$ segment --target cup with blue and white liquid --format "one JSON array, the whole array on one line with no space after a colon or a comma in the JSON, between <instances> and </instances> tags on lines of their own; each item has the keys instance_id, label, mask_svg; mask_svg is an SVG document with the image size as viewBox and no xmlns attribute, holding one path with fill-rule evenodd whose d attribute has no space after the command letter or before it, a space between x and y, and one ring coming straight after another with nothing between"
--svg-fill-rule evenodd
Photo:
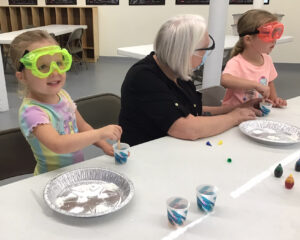
<instances>
[{"instance_id":1,"label":"cup with blue and white liquid","mask_svg":"<svg viewBox=\"0 0 300 240\"><path fill-rule=\"evenodd\" d=\"M188 211L190 204L188 200L184 198L180 197L172 197L167 200L167 211L168 219L170 224L176 227L183 225L185 223Z\"/></svg>"},{"instance_id":2,"label":"cup with blue and white liquid","mask_svg":"<svg viewBox=\"0 0 300 240\"><path fill-rule=\"evenodd\" d=\"M262 113L262 116L264 116L268 115L271 111L272 107L272 103L268 102L263 100L263 101L259 103L260 109Z\"/></svg>"},{"instance_id":3,"label":"cup with blue and white liquid","mask_svg":"<svg viewBox=\"0 0 300 240\"><path fill-rule=\"evenodd\" d=\"M196 189L197 204L199 208L203 211L207 213L212 212L214 208L216 199L217 197L218 188L216 186L212 185L199 185Z\"/></svg>"},{"instance_id":4,"label":"cup with blue and white liquid","mask_svg":"<svg viewBox=\"0 0 300 240\"><path fill-rule=\"evenodd\" d=\"M116 164L124 164L126 163L128 158L130 155L130 148L129 144L125 143L122 143L118 142L114 144L113 143L114 155Z\"/></svg>"}]
</instances>

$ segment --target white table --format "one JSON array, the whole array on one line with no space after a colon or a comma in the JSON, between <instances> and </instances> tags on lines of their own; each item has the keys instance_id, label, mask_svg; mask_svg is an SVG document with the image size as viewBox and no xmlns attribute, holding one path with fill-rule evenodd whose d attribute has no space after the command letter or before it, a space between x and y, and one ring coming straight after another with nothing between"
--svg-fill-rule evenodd
<instances>
[{"instance_id":1,"label":"white table","mask_svg":"<svg viewBox=\"0 0 300 240\"><path fill-rule=\"evenodd\" d=\"M0 50L1 50L1 44L10 44L16 36L17 36L22 33L27 31L38 30L44 30L48 32L49 33L54 33L56 37L57 36L73 32L74 30L78 28L82 28L87 29L87 25L60 25L56 24L54 25L50 25L21 30L10 32L0 34ZM2 56L1 51L0 52L0 112L2 111L6 111L9 109L7 95L7 91L6 87L4 71L3 67Z\"/></svg>"},{"instance_id":2,"label":"white table","mask_svg":"<svg viewBox=\"0 0 300 240\"><path fill-rule=\"evenodd\" d=\"M127 47L121 47L117 49L117 54L119 55L140 59L142 59L152 51L153 51L153 44L149 44L147 45L143 45ZM238 36L230 35L226 35L225 37L224 50L227 50L232 49L239 38ZM293 36L284 36L277 40L278 44L290 42L293 40Z\"/></svg>"},{"instance_id":3,"label":"white table","mask_svg":"<svg viewBox=\"0 0 300 240\"><path fill-rule=\"evenodd\" d=\"M187 141L166 137L132 147L131 152L131 157L125 165L115 165L112 157L104 156L93 159L61 169L0 187L0 219L1 239L41 239L45 240L104 239L147 239L216 239L245 240L261 239L268 240L275 239L294 240L299 238L300 230L299 216L300 212L300 173L294 171L295 161L300 158L300 144L288 146L268 146L257 143L243 134L236 127L220 135L195 141ZM52 177L66 170L81 168L82 167L106 167L122 173L132 180L135 187L135 194L131 202L124 208L112 214L100 217L86 219L63 216L51 210L43 200L43 191L46 184ZM185 227L177 230L169 226L167 222L165 200L171 196L181 196L187 198L191 203ZM208 215L203 214L196 206L195 187L204 183L214 184L219 187L219 191L214 214ZM273 109L270 115L265 119L272 119L286 122L300 127L300 97L288 100L288 109ZM285 163L283 176L279 179L272 176L273 166L281 162ZM284 180L291 172L294 177L296 186L291 190L284 189ZM239 188L250 181L255 185L234 199L230 194L238 192ZM255 182L262 173L266 173L261 182ZM208 140L212 143L212 147L205 145ZM232 158L232 164L226 161L228 157ZM223 140L223 145L218 145L219 140Z\"/></svg>"}]
</instances>

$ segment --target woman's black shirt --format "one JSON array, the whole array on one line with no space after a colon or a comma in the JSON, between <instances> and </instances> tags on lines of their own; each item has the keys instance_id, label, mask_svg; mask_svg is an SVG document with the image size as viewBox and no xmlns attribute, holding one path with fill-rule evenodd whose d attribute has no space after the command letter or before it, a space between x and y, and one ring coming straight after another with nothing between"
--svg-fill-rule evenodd
<instances>
[{"instance_id":1,"label":"woman's black shirt","mask_svg":"<svg viewBox=\"0 0 300 240\"><path fill-rule=\"evenodd\" d=\"M132 66L127 73L121 88L121 109L119 117L119 123L123 130L121 141L127 143L131 146L159 138L168 135L168 131L172 124L178 119L189 115L200 116L202 112L202 98L201 93L197 92L195 87L192 81L185 81L177 78L177 85L164 74L158 66L153 57L153 52Z\"/></svg>"}]
</instances>

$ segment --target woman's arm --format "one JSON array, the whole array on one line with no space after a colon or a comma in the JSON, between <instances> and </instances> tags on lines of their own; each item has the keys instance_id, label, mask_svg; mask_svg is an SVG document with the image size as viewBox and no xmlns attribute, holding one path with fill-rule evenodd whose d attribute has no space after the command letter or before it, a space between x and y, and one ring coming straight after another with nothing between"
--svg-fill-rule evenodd
<instances>
[{"instance_id":1,"label":"woman's arm","mask_svg":"<svg viewBox=\"0 0 300 240\"><path fill-rule=\"evenodd\" d=\"M236 107L234 107L230 105L223 105L219 106L203 106L202 111L205 113L210 113L210 115L218 115L225 114L233 110Z\"/></svg>"},{"instance_id":2,"label":"woman's arm","mask_svg":"<svg viewBox=\"0 0 300 240\"><path fill-rule=\"evenodd\" d=\"M33 130L33 133L37 138L40 142L52 151L56 153L68 153L77 151L92 144L96 143L102 140L102 141L106 139L116 140L120 139L121 133L122 131L120 126L114 125L109 125L105 127L98 129L94 129L88 130L89 127L82 122L83 119L81 119L79 125L80 125L79 129L82 130L86 129L86 131L81 132L73 134L60 135L56 130L51 124L44 124L36 126Z\"/></svg>"},{"instance_id":3,"label":"woman's arm","mask_svg":"<svg viewBox=\"0 0 300 240\"><path fill-rule=\"evenodd\" d=\"M264 98L268 98L270 94L270 88L267 86L265 86L255 81L253 81L242 78L237 77L227 73L223 74L222 73L221 81L221 85L226 88L235 89L251 90L254 89L260 93Z\"/></svg>"},{"instance_id":4,"label":"woman's arm","mask_svg":"<svg viewBox=\"0 0 300 240\"><path fill-rule=\"evenodd\" d=\"M241 108L251 108L252 112L253 110L257 116L261 116L261 112L259 109L259 102L263 99L255 98L257 99L252 99L237 106L228 105L214 106L203 106L202 110L203 110L204 113L211 113L208 115L219 115L228 113L238 107Z\"/></svg>"},{"instance_id":5,"label":"woman's arm","mask_svg":"<svg viewBox=\"0 0 300 240\"><path fill-rule=\"evenodd\" d=\"M93 130L93 127L91 126L86 122L78 111L77 109L76 112L76 119L79 132L83 132L91 130ZM105 140L100 140L96 142L95 141L94 145L100 148L107 154L113 156L113 150L112 145L111 145Z\"/></svg>"},{"instance_id":6,"label":"woman's arm","mask_svg":"<svg viewBox=\"0 0 300 240\"><path fill-rule=\"evenodd\" d=\"M202 138L216 135L225 131L237 125L242 121L255 119L255 112L250 108L237 108L232 111L226 114L215 116L207 116L209 117L201 116L194 116L190 114L186 117L182 117L178 119L173 123L168 132L169 135L177 138L191 140L195 140L199 138Z\"/></svg>"}]
</instances>

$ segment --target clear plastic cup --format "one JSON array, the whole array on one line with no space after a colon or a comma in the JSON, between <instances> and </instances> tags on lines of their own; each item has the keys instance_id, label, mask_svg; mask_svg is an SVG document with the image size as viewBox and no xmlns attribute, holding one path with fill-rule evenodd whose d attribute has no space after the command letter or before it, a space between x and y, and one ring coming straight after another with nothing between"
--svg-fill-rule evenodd
<instances>
[{"instance_id":1,"label":"clear plastic cup","mask_svg":"<svg viewBox=\"0 0 300 240\"><path fill-rule=\"evenodd\" d=\"M212 212L214 208L217 195L218 189L216 186L212 185L207 185L207 184L205 185L199 185L196 189L197 204L200 209L205 212Z\"/></svg>"},{"instance_id":2,"label":"clear plastic cup","mask_svg":"<svg viewBox=\"0 0 300 240\"><path fill-rule=\"evenodd\" d=\"M184 224L186 220L187 215L190 204L189 201L184 198L180 197L172 197L167 200L167 214L170 225L171 224L174 226L180 226Z\"/></svg>"},{"instance_id":3,"label":"clear plastic cup","mask_svg":"<svg viewBox=\"0 0 300 240\"><path fill-rule=\"evenodd\" d=\"M114 144L113 145L115 161L118 164L124 164L126 163L128 158L130 155L130 148L129 144L125 143L119 143L121 144L116 143Z\"/></svg>"},{"instance_id":4,"label":"clear plastic cup","mask_svg":"<svg viewBox=\"0 0 300 240\"><path fill-rule=\"evenodd\" d=\"M262 116L265 116L269 114L272 108L272 103L268 102L261 102L259 103L260 109L262 112Z\"/></svg>"}]
</instances>

